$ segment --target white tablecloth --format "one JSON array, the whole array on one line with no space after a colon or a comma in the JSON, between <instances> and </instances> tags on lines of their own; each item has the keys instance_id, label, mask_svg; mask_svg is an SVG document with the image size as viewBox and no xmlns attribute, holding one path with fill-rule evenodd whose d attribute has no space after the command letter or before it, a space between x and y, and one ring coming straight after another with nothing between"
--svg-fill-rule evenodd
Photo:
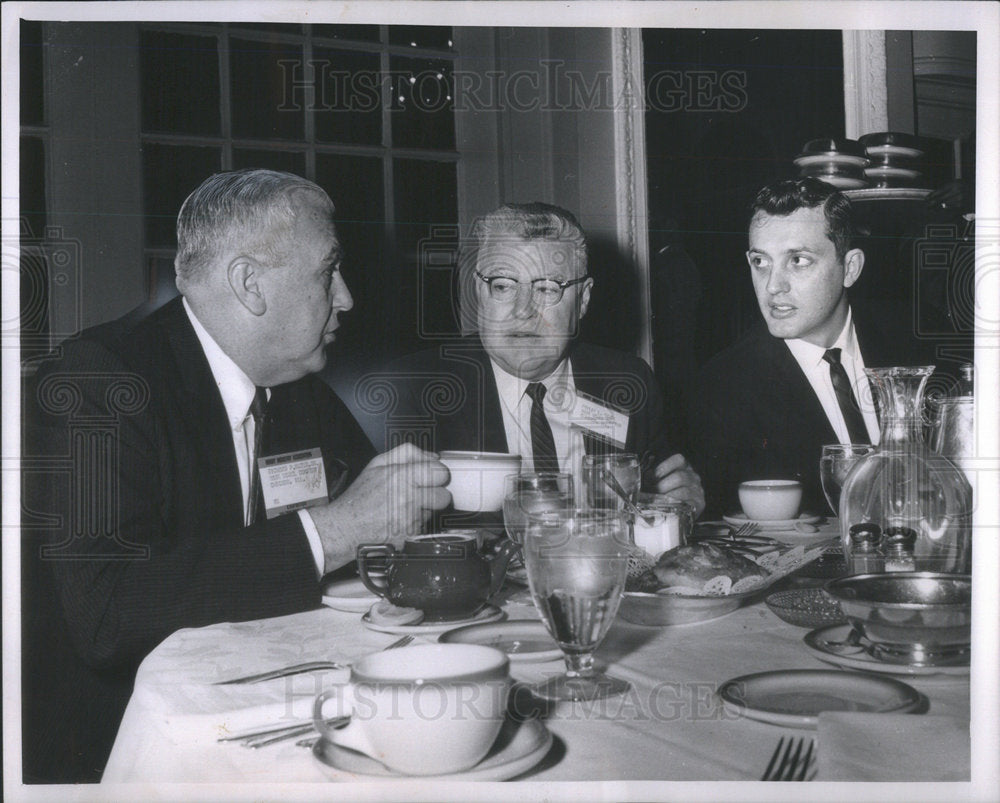
<instances>
[{"instance_id":1,"label":"white tablecloth","mask_svg":"<svg viewBox=\"0 0 1000 803\"><path fill-rule=\"evenodd\" d=\"M809 653L802 642L806 630L781 622L761 601L713 621L665 628L644 627L617 620L596 657L611 673L632 683L632 691L625 696L589 703L560 703L544 720L555 736L554 747L544 762L519 780L536 781L745 781L759 778L780 736L809 735L802 731L737 717L723 709L713 692L724 680L747 673L785 669L832 669ZM105 783L162 782L328 782L308 750L291 741L255 750L216 741L217 736L249 725L307 717L313 696L326 684L346 679L346 671L333 671L245 686L213 686L213 681L304 661L327 659L350 662L389 643L397 637L364 629L359 615L323 609L286 617L178 631L161 644L142 664L104 778ZM969 723L969 678L907 678L907 682L928 698L928 714L945 716ZM561 662L511 664L514 679L533 683L562 670ZM537 618L523 591L505 603L505 614L512 619Z\"/></svg>"}]
</instances>

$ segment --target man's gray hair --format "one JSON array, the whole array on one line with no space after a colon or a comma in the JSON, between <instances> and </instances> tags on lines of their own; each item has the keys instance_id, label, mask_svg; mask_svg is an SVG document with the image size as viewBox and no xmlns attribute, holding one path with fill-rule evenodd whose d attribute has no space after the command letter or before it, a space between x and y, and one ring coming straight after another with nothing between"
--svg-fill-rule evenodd
<instances>
[{"instance_id":1,"label":"man's gray hair","mask_svg":"<svg viewBox=\"0 0 1000 803\"><path fill-rule=\"evenodd\" d=\"M177 276L190 281L198 279L199 274L221 251L237 242L244 253L269 261L274 261L283 230L290 231L295 218L292 195L295 190L306 190L318 193L333 207L325 191L315 183L294 174L263 169L247 169L215 174L206 180L187 197L180 210L177 222L177 250L175 268Z\"/></svg>"},{"instance_id":2,"label":"man's gray hair","mask_svg":"<svg viewBox=\"0 0 1000 803\"><path fill-rule=\"evenodd\" d=\"M570 212L558 206L539 202L520 204L506 204L478 219L473 226L473 234L478 249L488 242L512 238L525 241L548 240L568 243L573 246L578 266L583 273L587 267L587 245L585 235L576 217Z\"/></svg>"}]
</instances>

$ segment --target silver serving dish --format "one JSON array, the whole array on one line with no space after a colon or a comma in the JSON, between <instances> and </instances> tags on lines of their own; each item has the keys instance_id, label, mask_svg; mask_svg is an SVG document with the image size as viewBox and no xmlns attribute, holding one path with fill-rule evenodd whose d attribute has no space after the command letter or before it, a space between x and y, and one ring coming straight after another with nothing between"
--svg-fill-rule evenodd
<instances>
[{"instance_id":1,"label":"silver serving dish","mask_svg":"<svg viewBox=\"0 0 1000 803\"><path fill-rule=\"evenodd\" d=\"M750 597L761 593L764 589L758 588L751 591L718 596L667 594L639 592L625 592L617 615L630 623L652 626L666 626L705 621L722 616L738 608Z\"/></svg>"},{"instance_id":2,"label":"silver serving dish","mask_svg":"<svg viewBox=\"0 0 1000 803\"><path fill-rule=\"evenodd\" d=\"M971 639L971 575L924 572L907 572L849 576L826 583L825 590L838 601L845 615L859 633L871 643L876 657L889 661L926 663L967 654Z\"/></svg>"}]
</instances>

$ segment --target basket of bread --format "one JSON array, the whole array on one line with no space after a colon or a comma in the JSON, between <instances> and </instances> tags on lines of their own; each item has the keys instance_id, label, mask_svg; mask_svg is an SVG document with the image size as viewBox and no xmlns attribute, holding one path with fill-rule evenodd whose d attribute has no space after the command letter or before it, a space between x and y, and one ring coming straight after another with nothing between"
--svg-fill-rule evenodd
<instances>
[{"instance_id":1,"label":"basket of bread","mask_svg":"<svg viewBox=\"0 0 1000 803\"><path fill-rule=\"evenodd\" d=\"M635 624L664 626L703 621L718 617L737 609L749 598L820 556L826 547L807 549L802 545L787 549L776 549L759 554L739 552L718 544L696 542L670 549L655 559L644 552L635 554L630 562L625 592L618 616Z\"/></svg>"}]
</instances>

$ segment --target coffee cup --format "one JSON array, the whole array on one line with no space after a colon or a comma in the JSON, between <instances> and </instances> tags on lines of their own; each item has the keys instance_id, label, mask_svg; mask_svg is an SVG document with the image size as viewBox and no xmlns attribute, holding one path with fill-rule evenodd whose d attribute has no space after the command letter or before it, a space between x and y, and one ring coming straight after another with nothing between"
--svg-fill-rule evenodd
<instances>
[{"instance_id":1,"label":"coffee cup","mask_svg":"<svg viewBox=\"0 0 1000 803\"><path fill-rule=\"evenodd\" d=\"M455 510L474 512L496 512L502 509L504 497L504 478L508 475L517 473L520 469L521 457L513 454L464 451L442 451L439 456L440 462L447 467L451 475L448 489L451 493Z\"/></svg>"},{"instance_id":2,"label":"coffee cup","mask_svg":"<svg viewBox=\"0 0 1000 803\"><path fill-rule=\"evenodd\" d=\"M391 770L408 775L440 775L461 772L475 766L487 755L503 724L510 684L508 655L492 647L464 644L421 644L371 654L352 665L349 682L326 690L316 698L313 708L313 722L323 738L336 745L357 750L381 762ZM346 726L329 717L350 717Z\"/></svg>"},{"instance_id":3,"label":"coffee cup","mask_svg":"<svg viewBox=\"0 0 1000 803\"><path fill-rule=\"evenodd\" d=\"M802 495L802 484L795 480L773 479L771 480L755 480L742 482L739 487L738 494L743 511L750 520L759 521L792 520L798 516Z\"/></svg>"}]
</instances>

